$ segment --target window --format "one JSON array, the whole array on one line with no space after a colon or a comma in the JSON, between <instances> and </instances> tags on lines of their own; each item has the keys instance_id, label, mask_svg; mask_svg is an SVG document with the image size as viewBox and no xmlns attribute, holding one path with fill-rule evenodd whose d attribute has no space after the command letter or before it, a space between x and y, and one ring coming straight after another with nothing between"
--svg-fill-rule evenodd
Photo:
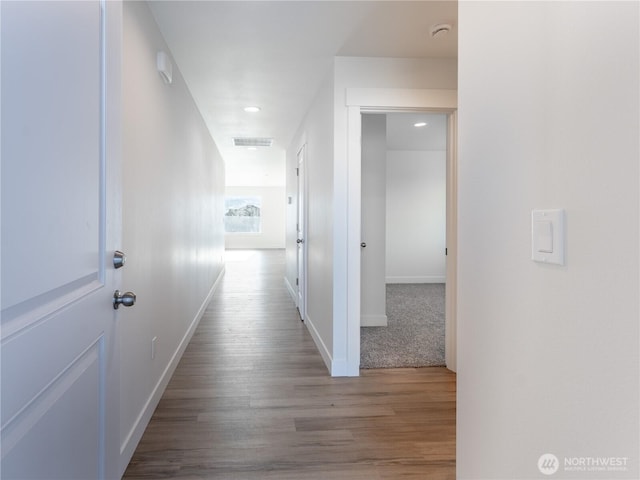
<instances>
[{"instance_id":1,"label":"window","mask_svg":"<svg viewBox=\"0 0 640 480\"><path fill-rule=\"evenodd\" d=\"M225 197L225 209L224 224L226 233L261 233L261 197L237 196Z\"/></svg>"}]
</instances>

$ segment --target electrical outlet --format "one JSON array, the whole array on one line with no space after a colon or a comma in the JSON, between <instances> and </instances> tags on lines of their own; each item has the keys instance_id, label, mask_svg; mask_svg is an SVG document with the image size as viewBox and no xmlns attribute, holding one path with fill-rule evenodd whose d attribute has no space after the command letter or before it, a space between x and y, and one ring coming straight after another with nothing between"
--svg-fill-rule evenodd
<instances>
[{"instance_id":1,"label":"electrical outlet","mask_svg":"<svg viewBox=\"0 0 640 480\"><path fill-rule=\"evenodd\" d=\"M157 336L155 337L153 337L151 341L151 359L154 360L155 358L156 352L156 348Z\"/></svg>"}]
</instances>

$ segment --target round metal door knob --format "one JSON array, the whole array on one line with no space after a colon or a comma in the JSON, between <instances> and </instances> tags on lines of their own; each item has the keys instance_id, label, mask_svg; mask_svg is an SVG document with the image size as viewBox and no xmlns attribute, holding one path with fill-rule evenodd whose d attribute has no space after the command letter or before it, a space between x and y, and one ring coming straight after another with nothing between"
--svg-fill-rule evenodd
<instances>
[{"instance_id":1,"label":"round metal door knob","mask_svg":"<svg viewBox=\"0 0 640 480\"><path fill-rule=\"evenodd\" d=\"M305 242L304 241L303 239L297 239L296 242L297 244L301 244Z\"/></svg>"},{"instance_id":2,"label":"round metal door knob","mask_svg":"<svg viewBox=\"0 0 640 480\"><path fill-rule=\"evenodd\" d=\"M118 290L115 290L113 298L113 303L114 309L118 309L121 304L126 307L130 307L134 305L136 301L136 295L132 292L128 292L122 293Z\"/></svg>"},{"instance_id":3,"label":"round metal door knob","mask_svg":"<svg viewBox=\"0 0 640 480\"><path fill-rule=\"evenodd\" d=\"M364 242L363 242L359 245L363 248L366 248L367 244Z\"/></svg>"}]
</instances>

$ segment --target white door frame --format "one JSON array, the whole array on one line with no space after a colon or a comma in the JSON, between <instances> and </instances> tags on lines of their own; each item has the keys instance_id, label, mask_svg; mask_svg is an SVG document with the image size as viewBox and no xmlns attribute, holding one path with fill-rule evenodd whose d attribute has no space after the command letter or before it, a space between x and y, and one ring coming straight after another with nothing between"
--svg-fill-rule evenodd
<instances>
[{"instance_id":1,"label":"white door frame","mask_svg":"<svg viewBox=\"0 0 640 480\"><path fill-rule=\"evenodd\" d=\"M456 274L457 240L457 94L457 90L409 89L394 89L358 88L346 90L346 104L348 111L348 129L347 167L348 175L347 214L347 309L347 375L359 376L360 357L360 310L361 280L360 276L361 248L361 115L364 112L397 112L426 111L448 113L447 186L447 287L445 337L445 362L449 369L456 371Z\"/></svg>"}]
</instances>

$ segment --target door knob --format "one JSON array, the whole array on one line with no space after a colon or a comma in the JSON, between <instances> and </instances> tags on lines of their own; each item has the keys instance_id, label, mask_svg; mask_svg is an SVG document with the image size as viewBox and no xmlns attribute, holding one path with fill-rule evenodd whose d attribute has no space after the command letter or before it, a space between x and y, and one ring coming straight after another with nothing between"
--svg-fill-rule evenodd
<instances>
[{"instance_id":1,"label":"door knob","mask_svg":"<svg viewBox=\"0 0 640 480\"><path fill-rule=\"evenodd\" d=\"M297 244L301 244L305 242L304 241L303 239L297 239L296 242Z\"/></svg>"},{"instance_id":2,"label":"door knob","mask_svg":"<svg viewBox=\"0 0 640 480\"><path fill-rule=\"evenodd\" d=\"M367 246L365 242L363 242L359 245L363 248L367 248L365 247Z\"/></svg>"},{"instance_id":3,"label":"door knob","mask_svg":"<svg viewBox=\"0 0 640 480\"><path fill-rule=\"evenodd\" d=\"M126 307L130 307L134 305L136 301L136 295L132 292L128 292L122 293L118 290L115 290L113 298L113 303L114 309L118 309L121 304Z\"/></svg>"}]
</instances>

